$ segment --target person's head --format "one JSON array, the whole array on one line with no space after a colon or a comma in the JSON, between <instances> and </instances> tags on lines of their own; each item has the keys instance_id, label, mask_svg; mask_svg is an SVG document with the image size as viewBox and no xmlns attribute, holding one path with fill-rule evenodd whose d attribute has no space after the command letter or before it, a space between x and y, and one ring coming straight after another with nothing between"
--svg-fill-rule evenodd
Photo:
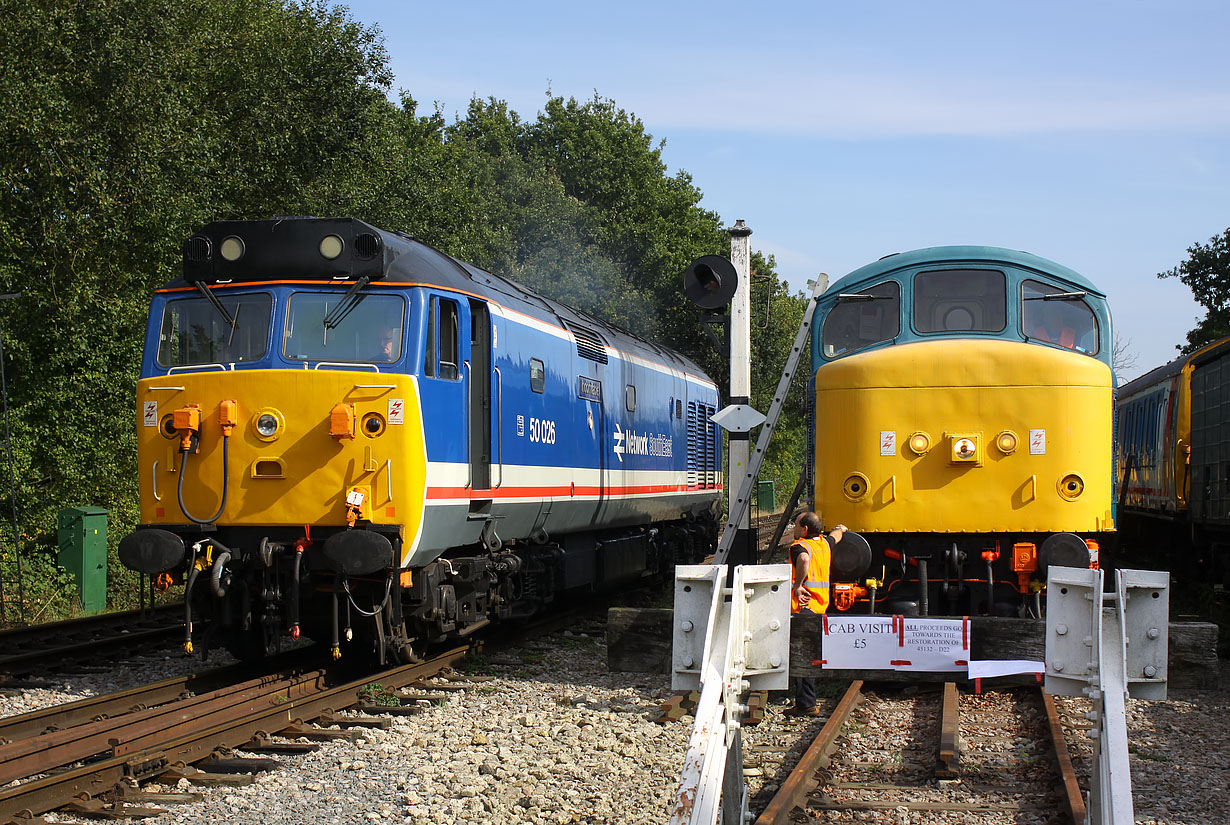
<instances>
[{"instance_id":1,"label":"person's head","mask_svg":"<svg viewBox=\"0 0 1230 825\"><path fill-rule=\"evenodd\" d=\"M397 345L399 336L399 330L391 326L384 326L379 333L379 352L383 359L390 361L394 360L397 354L398 349Z\"/></svg>"},{"instance_id":2,"label":"person's head","mask_svg":"<svg viewBox=\"0 0 1230 825\"><path fill-rule=\"evenodd\" d=\"M794 524L794 538L814 538L820 535L822 528L821 522L819 517L816 513L808 511L799 515Z\"/></svg>"}]
</instances>

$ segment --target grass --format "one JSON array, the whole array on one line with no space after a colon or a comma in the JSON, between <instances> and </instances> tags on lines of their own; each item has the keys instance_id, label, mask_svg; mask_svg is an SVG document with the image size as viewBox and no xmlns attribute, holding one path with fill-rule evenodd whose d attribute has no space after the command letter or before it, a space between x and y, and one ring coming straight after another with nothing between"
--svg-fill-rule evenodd
<instances>
[{"instance_id":1,"label":"grass","mask_svg":"<svg viewBox=\"0 0 1230 825\"><path fill-rule=\"evenodd\" d=\"M364 685L358 692L359 699L366 704L380 706L399 706L401 702L400 697L394 689L388 688L377 682L372 682Z\"/></svg>"}]
</instances>

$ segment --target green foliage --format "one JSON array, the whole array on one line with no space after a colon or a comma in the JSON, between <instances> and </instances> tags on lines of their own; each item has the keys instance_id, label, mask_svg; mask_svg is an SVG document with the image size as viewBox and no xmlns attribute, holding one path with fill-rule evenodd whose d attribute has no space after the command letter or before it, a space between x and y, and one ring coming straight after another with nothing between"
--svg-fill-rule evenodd
<instances>
[{"instance_id":1,"label":"green foliage","mask_svg":"<svg viewBox=\"0 0 1230 825\"><path fill-rule=\"evenodd\" d=\"M55 514L63 507L89 503L109 508L112 542L130 531L136 519L134 392L151 289L172 278L181 242L194 227L216 218L298 212L301 192L366 140L365 131L377 120L363 113L387 109L388 60L376 36L325 5L255 0L111 0L89 3L54 0L33 4L0 0L7 35L0 43L0 136L7 151L0 158L0 289L23 294L1 308L11 404L19 524L33 539L21 543L33 587L39 562L54 553ZM130 594L131 581L112 582L111 599ZM11 527L0 538L12 547Z\"/></svg>"},{"instance_id":2,"label":"green foliage","mask_svg":"<svg viewBox=\"0 0 1230 825\"><path fill-rule=\"evenodd\" d=\"M17 544L25 562L27 612L56 610L64 578L54 565L56 512L86 503L108 508L112 549L138 520L133 397L152 290L177 275L180 243L198 226L213 220L288 214L352 215L420 239L690 356L724 386L729 372L680 289L681 273L695 256L729 250L719 215L700 207L701 193L686 173L668 174L661 147L637 117L600 96L584 102L552 96L535 120L525 121L500 100L474 98L464 116L450 125L439 110L424 114L410 93L390 102L388 57L378 32L354 22L343 7L316 0L47 0L37 3L0 0L7 34L0 42L0 140L0 291L21 291L21 298L0 304L14 445L18 538L8 518L0 520L1 573L11 582ZM753 330L755 404L765 410L803 307L773 272L773 262L756 255L754 300L768 303L768 321ZM802 462L801 419L793 402L763 474L789 489ZM111 563L110 602L121 607L134 605L136 577Z\"/></svg>"},{"instance_id":3,"label":"green foliage","mask_svg":"<svg viewBox=\"0 0 1230 825\"><path fill-rule=\"evenodd\" d=\"M1196 243L1187 249L1189 257L1173 269L1158 274L1159 278L1177 278L1191 290L1196 302L1206 308L1206 316L1187 335L1187 343L1178 348L1182 354L1188 354L1206 344L1230 335L1230 228L1218 236L1211 237L1207 245Z\"/></svg>"},{"instance_id":4,"label":"green foliage","mask_svg":"<svg viewBox=\"0 0 1230 825\"><path fill-rule=\"evenodd\" d=\"M756 365L752 372L752 404L758 410L767 415L806 307L806 297L800 293L791 294L788 285L777 277L773 257L765 258L759 253L752 253L751 266L754 273L751 297L752 311L752 363ZM775 480L778 506L782 508L795 485L806 460L807 388L810 377L810 358L806 349L801 355L761 471L760 480Z\"/></svg>"},{"instance_id":5,"label":"green foliage","mask_svg":"<svg viewBox=\"0 0 1230 825\"><path fill-rule=\"evenodd\" d=\"M401 705L401 699L396 690L385 686L378 682L366 683L357 693L360 702L374 706L393 707Z\"/></svg>"}]
</instances>

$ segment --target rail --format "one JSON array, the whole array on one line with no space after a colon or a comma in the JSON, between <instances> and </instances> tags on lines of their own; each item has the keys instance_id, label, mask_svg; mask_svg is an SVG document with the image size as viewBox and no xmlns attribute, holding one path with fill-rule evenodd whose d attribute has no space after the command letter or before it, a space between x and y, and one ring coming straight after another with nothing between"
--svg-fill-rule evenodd
<instances>
[{"instance_id":1,"label":"rail","mask_svg":"<svg viewBox=\"0 0 1230 825\"><path fill-rule=\"evenodd\" d=\"M101 796L121 816L126 784L162 774L177 763L190 764L206 757L219 747L242 747L270 735L291 729L297 735L304 724L361 702L361 692L373 677L373 673L329 687L326 671L315 670L268 681L262 685L247 684L229 689L226 694L193 700L190 713L187 707L167 706L159 713L140 717L135 727L112 731L106 750L110 756L0 789L0 823L23 822L62 806ZM401 688L459 662L470 648L461 646L421 663L380 671L378 677L382 685L391 689Z\"/></svg>"},{"instance_id":2,"label":"rail","mask_svg":"<svg viewBox=\"0 0 1230 825\"><path fill-rule=\"evenodd\" d=\"M113 656L120 652L156 646L175 637L181 630L183 604L168 604L149 610L138 610L99 614L56 622L0 630L0 673L13 676L65 669L77 661Z\"/></svg>"},{"instance_id":3,"label":"rail","mask_svg":"<svg viewBox=\"0 0 1230 825\"><path fill-rule=\"evenodd\" d=\"M945 684L933 717L930 707L935 700L923 696L888 698L881 694L874 709L866 712L877 720L875 751L881 753L880 761L868 762L856 752L861 747L856 738L845 739L868 722L851 717L864 699L864 682L853 681L822 728L758 818L755 825L785 825L796 820L798 810L824 810L864 816L873 811L908 810L918 814L1049 814L1055 807L1050 784L1037 781L1038 754L1051 749L1056 755L1063 806L1077 825L1085 825L1085 808L1053 700L1039 689L1017 689L1001 701L992 694L961 699L956 683ZM939 745L927 760L920 752L937 739L919 735L918 725L934 717ZM962 743L962 703L974 703L965 722L995 729L990 735L973 731L966 734L971 741ZM894 714L885 708L895 703L915 703L893 723ZM1047 706L1046 724L1040 724L1034 710L1039 703Z\"/></svg>"}]
</instances>

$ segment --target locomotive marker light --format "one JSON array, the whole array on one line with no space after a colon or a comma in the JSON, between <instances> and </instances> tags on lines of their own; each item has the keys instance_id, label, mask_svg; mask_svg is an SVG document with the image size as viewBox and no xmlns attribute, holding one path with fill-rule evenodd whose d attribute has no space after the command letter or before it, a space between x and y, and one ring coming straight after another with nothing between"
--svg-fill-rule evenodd
<instances>
[{"instance_id":1,"label":"locomotive marker light","mask_svg":"<svg viewBox=\"0 0 1230 825\"><path fill-rule=\"evenodd\" d=\"M257 435L261 440L268 441L274 440L284 425L284 417L275 410L262 410L255 416L253 425Z\"/></svg>"},{"instance_id":2,"label":"locomotive marker light","mask_svg":"<svg viewBox=\"0 0 1230 825\"><path fill-rule=\"evenodd\" d=\"M333 260L339 257L342 253L344 249L344 242L337 234L331 234L325 236L320 242L319 249L321 256L329 260Z\"/></svg>"},{"instance_id":3,"label":"locomotive marker light","mask_svg":"<svg viewBox=\"0 0 1230 825\"><path fill-rule=\"evenodd\" d=\"M227 262L234 262L242 258L246 248L242 239L236 236L229 236L224 238L220 246L220 254Z\"/></svg>"},{"instance_id":4,"label":"locomotive marker light","mask_svg":"<svg viewBox=\"0 0 1230 825\"><path fill-rule=\"evenodd\" d=\"M855 502L862 500L865 496L870 486L868 479L864 474L855 472L849 475L845 480L843 484L843 492L848 499Z\"/></svg>"},{"instance_id":5,"label":"locomotive marker light","mask_svg":"<svg viewBox=\"0 0 1230 825\"><path fill-rule=\"evenodd\" d=\"M1058 486L1059 494L1066 500L1073 501L1080 497L1084 491L1085 485L1083 480L1077 473L1069 473L1060 479Z\"/></svg>"}]
</instances>

